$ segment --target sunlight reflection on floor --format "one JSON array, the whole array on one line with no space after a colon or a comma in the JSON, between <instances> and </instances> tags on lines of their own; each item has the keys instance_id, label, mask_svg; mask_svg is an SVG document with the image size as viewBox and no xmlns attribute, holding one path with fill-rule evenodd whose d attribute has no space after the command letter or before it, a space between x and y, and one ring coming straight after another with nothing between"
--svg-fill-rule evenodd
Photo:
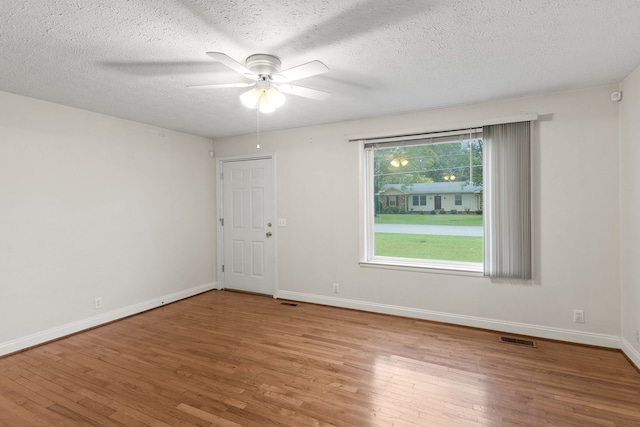
<instances>
[{"instance_id":1,"label":"sunlight reflection on floor","mask_svg":"<svg viewBox=\"0 0 640 427\"><path fill-rule=\"evenodd\" d=\"M487 395L483 382L484 376L476 373L459 370L438 364L397 356L377 357L374 368L374 392L372 396L372 425L390 426L417 425L450 425L452 419L459 419L461 424L466 422L475 425L492 425L492 421L484 417L482 408L486 405Z\"/></svg>"}]
</instances>

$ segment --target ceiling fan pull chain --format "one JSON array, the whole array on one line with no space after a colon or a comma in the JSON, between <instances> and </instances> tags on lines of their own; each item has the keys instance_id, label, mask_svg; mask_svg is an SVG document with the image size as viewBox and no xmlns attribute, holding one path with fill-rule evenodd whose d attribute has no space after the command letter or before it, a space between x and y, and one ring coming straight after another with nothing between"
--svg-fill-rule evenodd
<instances>
[{"instance_id":1,"label":"ceiling fan pull chain","mask_svg":"<svg viewBox=\"0 0 640 427\"><path fill-rule=\"evenodd\" d=\"M260 109L258 108L256 108L257 120L257 149L260 149L260 121L259 119L260 115Z\"/></svg>"}]
</instances>

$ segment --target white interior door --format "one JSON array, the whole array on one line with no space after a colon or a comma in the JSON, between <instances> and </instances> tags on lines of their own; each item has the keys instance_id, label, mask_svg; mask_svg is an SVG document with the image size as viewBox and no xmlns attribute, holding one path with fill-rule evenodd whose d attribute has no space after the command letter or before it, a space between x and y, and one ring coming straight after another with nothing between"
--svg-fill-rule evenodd
<instances>
[{"instance_id":1,"label":"white interior door","mask_svg":"<svg viewBox=\"0 0 640 427\"><path fill-rule=\"evenodd\" d=\"M223 206L222 232L223 236L223 283L226 288L273 295L275 290L275 243L273 174L273 160L269 158L237 161L225 161L222 168Z\"/></svg>"}]
</instances>

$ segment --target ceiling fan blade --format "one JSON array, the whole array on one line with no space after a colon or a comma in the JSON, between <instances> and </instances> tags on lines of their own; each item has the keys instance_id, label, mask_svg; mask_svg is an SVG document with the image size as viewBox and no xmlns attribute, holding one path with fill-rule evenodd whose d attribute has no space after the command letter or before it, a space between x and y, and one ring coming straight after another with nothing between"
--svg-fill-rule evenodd
<instances>
[{"instance_id":1,"label":"ceiling fan blade","mask_svg":"<svg viewBox=\"0 0 640 427\"><path fill-rule=\"evenodd\" d=\"M258 80L258 76L242 64L236 61L227 55L223 53L219 52L207 52L206 54L215 60L220 62L229 68L246 77L254 80Z\"/></svg>"},{"instance_id":2,"label":"ceiling fan blade","mask_svg":"<svg viewBox=\"0 0 640 427\"><path fill-rule=\"evenodd\" d=\"M329 69L325 64L317 60L315 60L310 62L282 71L272 76L273 80L277 82L289 82L313 76L327 72Z\"/></svg>"},{"instance_id":3,"label":"ceiling fan blade","mask_svg":"<svg viewBox=\"0 0 640 427\"><path fill-rule=\"evenodd\" d=\"M255 83L229 83L227 84L216 84L194 85L189 85L186 87L193 88L229 88L244 87L248 87L255 86Z\"/></svg>"},{"instance_id":4,"label":"ceiling fan blade","mask_svg":"<svg viewBox=\"0 0 640 427\"><path fill-rule=\"evenodd\" d=\"M329 98L331 93L299 86L287 84L282 84L276 88L284 93L312 99L317 100L325 100Z\"/></svg>"}]
</instances>

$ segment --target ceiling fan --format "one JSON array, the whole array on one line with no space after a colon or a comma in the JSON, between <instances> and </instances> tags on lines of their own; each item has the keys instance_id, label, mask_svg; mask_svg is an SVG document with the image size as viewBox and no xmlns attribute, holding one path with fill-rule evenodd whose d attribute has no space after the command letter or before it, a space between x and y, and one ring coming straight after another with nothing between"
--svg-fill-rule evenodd
<instances>
[{"instance_id":1,"label":"ceiling fan","mask_svg":"<svg viewBox=\"0 0 640 427\"><path fill-rule=\"evenodd\" d=\"M274 55L264 54L253 54L247 58L244 65L236 61L224 53L218 52L207 52L207 55L248 79L254 80L251 82L199 85L192 85L188 87L201 88L220 88L253 87L239 96L243 104L250 108L259 108L261 112L266 113L272 112L286 101L284 93L317 100L326 100L331 94L327 92L289 84L290 82L325 73L330 69L322 62L315 60L280 72L281 64L280 59Z\"/></svg>"}]
</instances>

